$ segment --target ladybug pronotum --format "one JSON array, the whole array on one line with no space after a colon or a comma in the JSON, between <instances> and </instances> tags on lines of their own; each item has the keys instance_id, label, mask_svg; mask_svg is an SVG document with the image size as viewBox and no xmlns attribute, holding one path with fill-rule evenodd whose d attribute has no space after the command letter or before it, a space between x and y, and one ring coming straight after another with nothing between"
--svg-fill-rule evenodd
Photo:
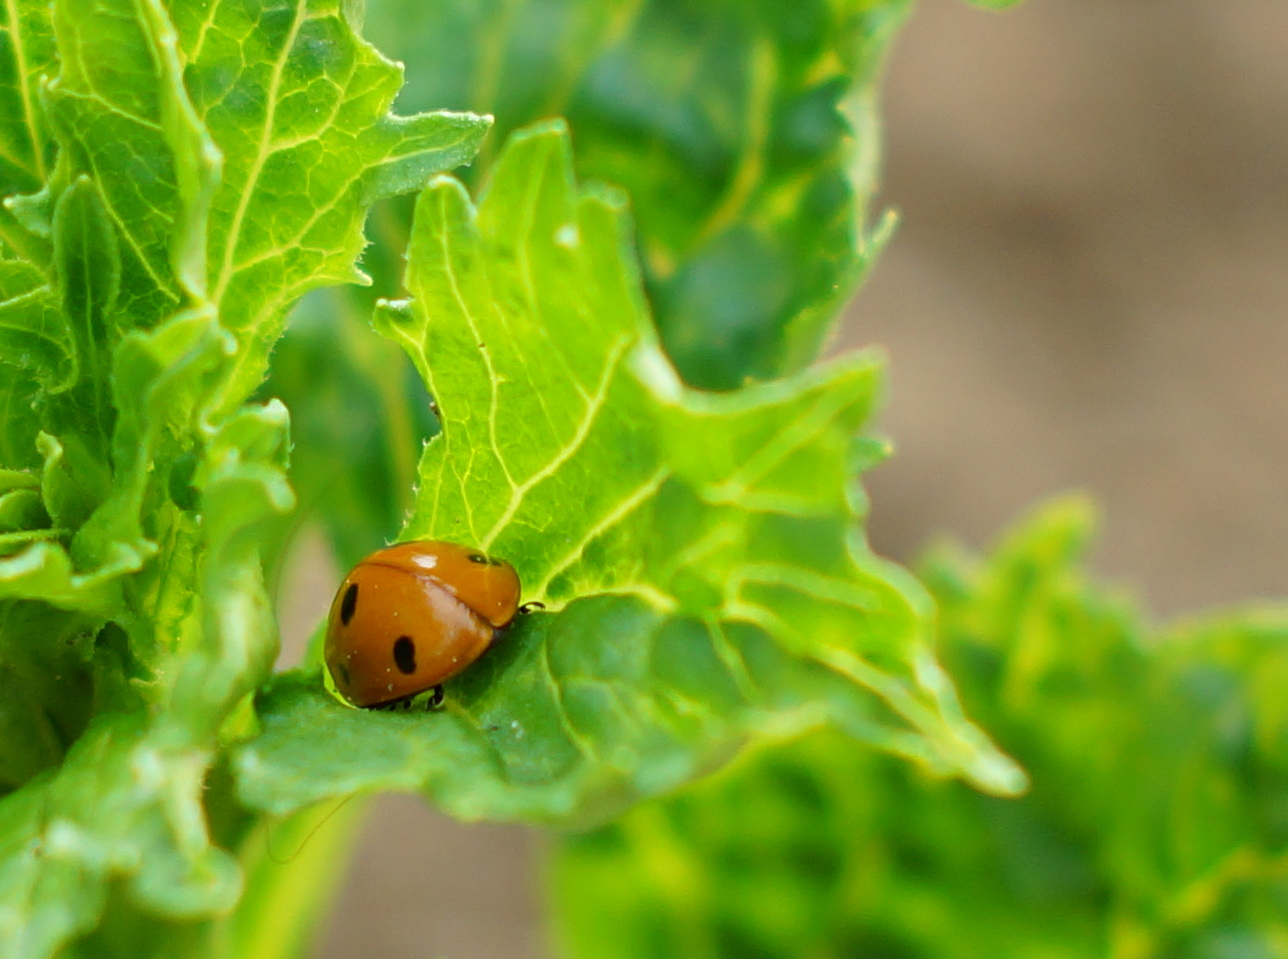
<instances>
[{"instance_id":1,"label":"ladybug pronotum","mask_svg":"<svg viewBox=\"0 0 1288 959\"><path fill-rule=\"evenodd\" d=\"M477 660L519 611L520 583L514 566L472 548L444 541L413 541L378 550L359 562L341 583L330 610L323 657L337 690L352 706L396 708L429 689L434 691L430 706L442 700L440 684Z\"/></svg>"}]
</instances>

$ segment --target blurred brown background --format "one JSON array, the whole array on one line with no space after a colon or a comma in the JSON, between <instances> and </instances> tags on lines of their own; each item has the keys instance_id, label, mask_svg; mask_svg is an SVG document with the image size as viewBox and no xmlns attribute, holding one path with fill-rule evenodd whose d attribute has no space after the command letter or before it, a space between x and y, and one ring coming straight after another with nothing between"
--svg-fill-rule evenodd
<instances>
[{"instance_id":1,"label":"blurred brown background","mask_svg":"<svg viewBox=\"0 0 1288 959\"><path fill-rule=\"evenodd\" d=\"M980 546L1037 498L1078 486L1101 502L1106 520L1097 566L1164 616L1257 596L1288 596L1288 5L1274 0L1035 0L1003 14L977 10L954 0L923 0L894 49L886 87L887 144L884 203L901 210L902 226L851 310L841 344L882 343L892 356L895 386L882 428L897 442L897 456L870 477L872 540L880 552L910 560L930 536L947 531ZM524 959L545 956L534 851L539 839L520 829L456 826L406 796L381 800L320 949L324 958Z\"/></svg>"},{"instance_id":2,"label":"blurred brown background","mask_svg":"<svg viewBox=\"0 0 1288 959\"><path fill-rule=\"evenodd\" d=\"M1149 606L1167 615L1256 596L1288 596L1288 4L1251 0L1041 0L998 15L940 0L923 4L895 49L887 86L888 136L884 198L904 214L900 232L852 309L846 342L883 342L893 356L894 390L885 425L899 453L872 476L872 539L878 548L905 559L936 531L951 530L979 544L1037 497L1077 485L1091 491L1106 513L1099 568L1137 588Z\"/></svg>"}]
</instances>

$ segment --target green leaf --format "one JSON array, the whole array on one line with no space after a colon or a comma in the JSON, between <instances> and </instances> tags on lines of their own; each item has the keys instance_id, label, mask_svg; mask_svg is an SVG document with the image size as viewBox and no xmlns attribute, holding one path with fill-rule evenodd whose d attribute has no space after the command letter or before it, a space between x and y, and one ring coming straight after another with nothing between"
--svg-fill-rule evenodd
<instances>
[{"instance_id":1,"label":"green leaf","mask_svg":"<svg viewBox=\"0 0 1288 959\"><path fill-rule=\"evenodd\" d=\"M576 822L609 814L635 798L672 787L703 770L755 732L789 732L834 721L864 740L976 778L994 789L1015 789L1020 775L962 718L928 645L928 604L909 577L872 556L856 533L862 498L852 489L852 466L872 453L853 438L874 401L880 371L871 356L859 355L779 381L724 395L698 394L683 388L655 345L630 260L630 239L618 194L573 185L566 131L557 123L515 135L495 167L491 186L476 210L457 181L439 177L420 197L406 282L415 299L379 312L376 326L403 342L442 408L443 433L425 450L417 503L402 538L453 538L513 560L525 582L524 597L544 601L553 613L528 615L482 663L448 685L448 707L438 715L408 716L347 709L323 690L316 669L280 678L259 700L264 733L241 748L235 760L242 798L250 807L281 813L325 797L376 788L422 789L459 816Z\"/></svg>"},{"instance_id":2,"label":"green leaf","mask_svg":"<svg viewBox=\"0 0 1288 959\"><path fill-rule=\"evenodd\" d=\"M95 703L93 673L90 663L96 622L85 615L55 611L37 602L0 604L0 702L0 794L19 787L42 770L56 765L87 723ZM43 641L34 645L29 639L35 634Z\"/></svg>"},{"instance_id":3,"label":"green leaf","mask_svg":"<svg viewBox=\"0 0 1288 959\"><path fill-rule=\"evenodd\" d=\"M33 233L29 215L34 205L15 195L43 189L53 163L53 143L43 105L41 87L44 78L53 74L56 64L56 54L51 21L52 5L43 3L16 3L6 5L0 13L0 199L0 242L19 255L42 265L48 262L48 248L38 231Z\"/></svg>"},{"instance_id":4,"label":"green leaf","mask_svg":"<svg viewBox=\"0 0 1288 959\"><path fill-rule=\"evenodd\" d=\"M486 123L469 116L399 118L386 115L400 72L351 34L335 7L280 10L280 31L254 31L251 11L220 4L206 20L188 6L178 33L155 0L138 7L62 0L52 20L65 65L49 89L50 117L63 149L52 197L53 269L63 311L60 325L40 269L16 260L6 275L14 323L1 327L20 348L8 356L33 372L13 380L7 393L13 405L35 404L40 415L15 417L9 464L29 467L37 423L51 436L45 460L57 463L61 489L47 491L46 507L65 535L95 513L89 527L76 533L70 562L56 557L58 546L45 542L11 574L54 576L63 606L92 580L72 582L73 570L101 582L138 567L152 552L144 515L163 501L165 470L154 466L187 456L193 443L171 432L185 421L191 431L204 387L194 366L154 394L148 423L127 413L149 390L135 346L119 338L132 327L158 327L178 304L207 290L207 235L217 294L228 293L220 323L232 325L241 341L209 416L229 413L256 384L285 309L302 290L352 276L364 206L380 196L419 184L429 173L468 158ZM299 164L308 158L310 193L279 196L276 164ZM178 362L186 319L156 341L167 363ZM115 405L108 394L108 369L115 369L123 419L114 434ZM5 594L34 597L54 580L33 588L6 583ZM253 268L235 257L256 236ZM270 45L250 51L270 60L248 60L240 42ZM28 540L52 535L40 529L20 531ZM199 93L194 108L186 83ZM243 267L262 278L251 284Z\"/></svg>"},{"instance_id":5,"label":"green leaf","mask_svg":"<svg viewBox=\"0 0 1288 959\"><path fill-rule=\"evenodd\" d=\"M13 4L6 6L0 16L0 115L0 196L37 191L43 186L48 174L50 141L40 97L41 78L51 73L57 61L50 22L51 8L45 4Z\"/></svg>"},{"instance_id":6,"label":"green leaf","mask_svg":"<svg viewBox=\"0 0 1288 959\"><path fill-rule=\"evenodd\" d=\"M35 378L25 371L11 367L0 368L0 469L30 469L37 466L40 461L35 442L35 438L40 429L40 419L34 408L34 401L40 388Z\"/></svg>"},{"instance_id":7,"label":"green leaf","mask_svg":"<svg viewBox=\"0 0 1288 959\"><path fill-rule=\"evenodd\" d=\"M211 432L203 461L194 481L200 490L203 507L203 566L198 586L202 601L202 644L186 650L174 677L173 708L198 735L213 736L239 701L266 678L278 653L276 621L263 576L261 558L264 525L293 508L294 497L285 475L289 435L287 410L278 401L271 401L263 407L247 406Z\"/></svg>"},{"instance_id":8,"label":"green leaf","mask_svg":"<svg viewBox=\"0 0 1288 959\"><path fill-rule=\"evenodd\" d=\"M0 957L50 956L62 942L92 926L104 908L110 882L124 881L132 902L149 915L185 920L226 912L240 895L241 873L231 855L209 843L202 804L203 782L217 735L239 701L268 674L277 651L276 634L259 555L263 525L291 507L291 494L285 480L286 415L279 403L248 408L211 431L202 464L193 477L204 509L200 530L180 525L175 540L196 539L183 550L171 542L160 567L151 566L126 582L127 610L146 608L152 617L142 623L121 609L116 612L132 629L130 648L111 652L112 625L82 642L82 657L93 660L94 719L53 775L32 781L0 803ZM120 355L159 367L146 397L182 409L181 383L200 382L185 365L192 353L172 365L160 361L167 333L189 348L215 329L199 314L187 324L171 323L152 334L131 334ZM33 627L49 621L50 612L33 604L16 604L0 624L1 643L30 658ZM47 765L80 730L50 730L48 751L0 758L0 775L7 757L16 783L25 771L20 764ZM58 687L26 708L34 718L50 722L69 684L42 659L44 684ZM123 684L136 658L149 660L146 691ZM112 512L109 499L103 524L84 527L99 530L111 520L132 524L138 511L132 504ZM15 623L14 610L30 610L28 621ZM0 720L14 716L14 703L5 703ZM158 708L139 710L141 696ZM43 598L57 602L53 588Z\"/></svg>"},{"instance_id":9,"label":"green leaf","mask_svg":"<svg viewBox=\"0 0 1288 959\"><path fill-rule=\"evenodd\" d=\"M402 83L402 70L352 33L338 0L298 0L273 8L224 3L175 4L173 11L194 112L223 152L222 177L212 200L209 230L209 295L219 305L222 321L237 337L239 350L219 409L226 412L257 386L265 373L269 349L280 335L286 310L304 293L319 286L366 281L352 265L364 242L361 229L368 205L382 198L418 189L432 175L470 160L488 127L487 117L443 113L400 118L387 112Z\"/></svg>"},{"instance_id":10,"label":"green leaf","mask_svg":"<svg viewBox=\"0 0 1288 959\"><path fill-rule=\"evenodd\" d=\"M65 941L92 928L105 903L109 878L123 879L132 897L155 914L181 919L230 909L240 893L240 873L229 853L210 846L201 810L202 781L209 758L206 752L176 739L174 728L146 728L142 718L118 714L101 717L79 741L55 774L5 799L0 825L0 956L14 959L52 955Z\"/></svg>"},{"instance_id":11,"label":"green leaf","mask_svg":"<svg viewBox=\"0 0 1288 959\"><path fill-rule=\"evenodd\" d=\"M875 106L876 82L888 43L910 8L908 0L611 0L487 0L481 3L424 5L410 0L371 0L368 22L373 40L392 55L415 65L403 103L420 108L447 106L496 114L499 135L553 114L566 116L576 137L578 174L626 188L638 220L644 277L665 347L687 382L706 388L727 389L801 369L817 355L842 306L890 233L888 220L872 229L866 213L875 187L879 132Z\"/></svg>"},{"instance_id":12,"label":"green leaf","mask_svg":"<svg viewBox=\"0 0 1288 959\"><path fill-rule=\"evenodd\" d=\"M58 305L45 273L24 260L6 255L0 250L0 355L4 355L5 363L23 370L49 388L57 389L66 388L73 377L72 346L67 342L66 325L58 312Z\"/></svg>"},{"instance_id":13,"label":"green leaf","mask_svg":"<svg viewBox=\"0 0 1288 959\"><path fill-rule=\"evenodd\" d=\"M178 30L160 0L57 0L46 26L60 66L41 100L58 147L57 162L9 202L0 229L10 248L0 263L0 398L8 407L0 442L0 734L26 731L0 747L0 885L0 956L33 959L57 953L111 910L100 939L85 950L130 944L131 924L202 920L231 909L243 881L236 860L206 834L203 782L220 738L245 732L247 695L266 678L278 650L261 551L294 498L284 476L289 445L286 410L278 401L246 406L290 302L309 287L352 278L365 208L382 195L418 187L429 174L467 158L487 124L474 116L393 118L386 113L400 73L355 37L337 8L323 4L270 8L177 5ZM37 146L46 122L34 114L24 121ZM21 59L17 46L0 44L0 65Z\"/></svg>"},{"instance_id":14,"label":"green leaf","mask_svg":"<svg viewBox=\"0 0 1288 959\"><path fill-rule=\"evenodd\" d=\"M63 323L71 341L71 374L44 402L44 420L65 435L73 432L85 446L87 455L100 463L107 463L116 411L110 396L113 353L120 337L111 322L120 291L121 263L116 235L101 196L90 179L81 177L62 193L56 205L53 220L54 267Z\"/></svg>"},{"instance_id":15,"label":"green leaf","mask_svg":"<svg viewBox=\"0 0 1288 959\"><path fill-rule=\"evenodd\" d=\"M56 0L53 21L61 69L46 91L51 123L62 150L59 161L64 176L92 178L120 238L121 278L110 321L120 329L151 328L204 289L203 243L210 195L219 174L219 153L197 121L184 86L184 64L177 51L175 36L160 0L146 0L138 5L124 0Z\"/></svg>"},{"instance_id":16,"label":"green leaf","mask_svg":"<svg viewBox=\"0 0 1288 959\"><path fill-rule=\"evenodd\" d=\"M68 356L59 375L36 376L42 387L27 394L36 414L22 424L26 439L45 459L41 496L59 542L39 542L5 561L0 571L0 596L36 600L129 623L132 615L118 580L154 556L168 524L154 514L164 500L157 488L169 451L186 443L174 433L196 422L203 375L222 357L224 345L212 317L197 312L170 321L172 309L197 289L187 251L202 234L208 189L217 171L209 144L192 124L168 22L159 5L87 5L70 0L54 6L52 25L62 68L47 90L48 120L62 150L41 199L29 199L23 221L33 225L40 207L53 243L48 263L26 266L32 285L43 270L57 296L58 330Z\"/></svg>"},{"instance_id":17,"label":"green leaf","mask_svg":"<svg viewBox=\"0 0 1288 959\"><path fill-rule=\"evenodd\" d=\"M1027 517L985 560L943 547L927 562L927 575L941 604L942 649L967 703L1031 773L1032 790L1019 800L987 797L824 732L756 753L728 771L673 798L643 805L608 827L561 841L552 860L553 903L565 956L619 959L681 955L698 957L894 955L930 959L1254 956L1283 956L1284 841L1288 838L1288 716L1281 691L1288 674L1288 608L1281 604L1220 611L1150 631L1129 601L1085 573L1092 515L1086 500L1065 498Z\"/></svg>"},{"instance_id":18,"label":"green leaf","mask_svg":"<svg viewBox=\"0 0 1288 959\"><path fill-rule=\"evenodd\" d=\"M157 464L173 463L184 443L184 430L193 430L209 385L204 380L225 355L226 341L210 315L197 313L165 324L152 333L134 333L125 338L118 349L114 374L114 405L119 413L113 440L115 469L110 487L93 498L93 512L78 528L69 552L54 543L37 543L19 555L0 561L0 597L40 600L66 608L121 618L142 629L142 621L131 619L120 593L119 576L139 569L156 551L154 512L161 507L164 490L157 481ZM90 467L86 467L63 479L56 470L66 451L52 440L46 444L47 463L45 493L51 515L60 521L86 508L69 506L69 497L83 501L90 493L82 493L78 484Z\"/></svg>"}]
</instances>

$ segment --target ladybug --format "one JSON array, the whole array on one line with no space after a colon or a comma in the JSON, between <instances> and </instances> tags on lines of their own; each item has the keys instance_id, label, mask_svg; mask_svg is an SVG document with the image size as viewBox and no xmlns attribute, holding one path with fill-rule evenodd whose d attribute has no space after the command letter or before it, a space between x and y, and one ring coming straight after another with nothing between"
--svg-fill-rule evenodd
<instances>
[{"instance_id":1,"label":"ladybug","mask_svg":"<svg viewBox=\"0 0 1288 959\"><path fill-rule=\"evenodd\" d=\"M417 695L431 690L430 708L442 702L441 683L468 667L488 649L519 611L520 582L513 565L469 547L445 541L411 541L379 550L360 561L341 583L330 609L323 656L338 693L355 707L408 708Z\"/></svg>"}]
</instances>

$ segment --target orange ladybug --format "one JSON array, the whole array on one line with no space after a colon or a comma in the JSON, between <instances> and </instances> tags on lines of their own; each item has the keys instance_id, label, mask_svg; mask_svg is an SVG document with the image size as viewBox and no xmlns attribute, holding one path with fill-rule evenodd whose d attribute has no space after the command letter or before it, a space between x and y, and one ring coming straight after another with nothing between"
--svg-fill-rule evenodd
<instances>
[{"instance_id":1,"label":"orange ladybug","mask_svg":"<svg viewBox=\"0 0 1288 959\"><path fill-rule=\"evenodd\" d=\"M520 582L513 565L468 547L445 541L413 541L378 550L360 561L341 583L330 609L323 657L338 692L355 707L406 708L418 694L433 689L430 707L442 701L441 683L469 666L482 655L519 611Z\"/></svg>"}]
</instances>

